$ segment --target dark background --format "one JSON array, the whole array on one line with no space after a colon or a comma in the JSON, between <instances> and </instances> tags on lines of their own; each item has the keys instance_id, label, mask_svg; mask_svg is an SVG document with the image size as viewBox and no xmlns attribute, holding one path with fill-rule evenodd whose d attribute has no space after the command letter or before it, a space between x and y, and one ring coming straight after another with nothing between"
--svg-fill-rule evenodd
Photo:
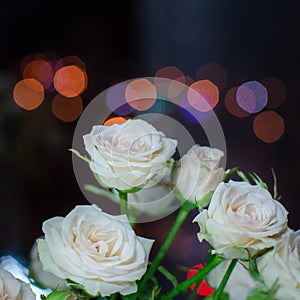
<instances>
[{"instance_id":1,"label":"dark background","mask_svg":"<svg viewBox=\"0 0 300 300\"><path fill-rule=\"evenodd\" d=\"M43 104L35 111L25 111L15 104L12 97L13 86L21 78L19 69L22 58L33 53L51 52L59 56L76 55L86 62L89 84L83 95L84 107L98 94L111 85L124 80L142 76L153 76L158 69L167 65L176 65L187 75L193 78L201 65L213 62L222 65L227 71L228 81L225 91L221 93L220 102L215 110L223 128L227 144L227 167L239 166L246 171L255 171L272 186L271 166L275 169L278 179L279 192L282 196L282 202L289 212L289 226L294 229L300 228L299 213L299 161L300 41L299 6L296 1L215 1L193 0L89 1L35 1L8 1L0 3L0 183L0 231L1 255L12 254L26 262L31 247L35 239L42 234L41 228L43 220L58 215L66 215L75 205L88 203L78 187L72 168L71 154L67 151L71 146L76 122L64 123L51 114L51 95L47 96ZM230 114L224 107L224 97L228 89L245 81L262 79L271 76L279 77L287 86L287 100L277 111L285 120L285 133L279 141L269 144L263 142L256 137L252 130L253 115L240 119ZM198 244L195 234L198 228L189 224L195 213L190 216L165 261L172 270L178 270L177 265L191 266L203 260L204 247ZM137 227L140 234L157 240L153 254L165 238L176 213L164 219ZM186 274L179 271L178 275L182 280Z\"/></svg>"}]
</instances>

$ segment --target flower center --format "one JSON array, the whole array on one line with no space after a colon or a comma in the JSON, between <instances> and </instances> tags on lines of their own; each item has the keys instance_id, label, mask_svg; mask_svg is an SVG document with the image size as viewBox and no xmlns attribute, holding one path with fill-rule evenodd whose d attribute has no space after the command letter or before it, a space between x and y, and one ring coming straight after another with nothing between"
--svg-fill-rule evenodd
<instances>
[{"instance_id":1,"label":"flower center","mask_svg":"<svg viewBox=\"0 0 300 300\"><path fill-rule=\"evenodd\" d=\"M240 206L236 211L239 216L244 217L247 219L252 220L261 220L263 219L263 215L258 212L260 211L257 211L257 208L255 204L253 203L248 203L248 204Z\"/></svg>"},{"instance_id":2,"label":"flower center","mask_svg":"<svg viewBox=\"0 0 300 300\"><path fill-rule=\"evenodd\" d=\"M98 242L94 242L93 245L95 249L101 256L105 256L107 253L109 249L109 248L106 242L102 241L96 241Z\"/></svg>"}]
</instances>

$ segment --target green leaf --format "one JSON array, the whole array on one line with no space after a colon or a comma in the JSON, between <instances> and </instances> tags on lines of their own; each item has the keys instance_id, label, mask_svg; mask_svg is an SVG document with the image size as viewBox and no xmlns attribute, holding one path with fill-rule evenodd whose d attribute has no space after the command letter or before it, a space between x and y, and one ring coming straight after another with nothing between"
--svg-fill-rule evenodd
<instances>
[{"instance_id":1,"label":"green leaf","mask_svg":"<svg viewBox=\"0 0 300 300\"><path fill-rule=\"evenodd\" d=\"M156 286L152 289L151 294L149 298L145 298L145 299L152 300L157 300L161 291L161 289L158 285Z\"/></svg>"},{"instance_id":2,"label":"green leaf","mask_svg":"<svg viewBox=\"0 0 300 300\"><path fill-rule=\"evenodd\" d=\"M74 295L71 291L67 290L69 291L60 291L54 292L48 295L45 299L48 300L63 300L76 299ZM69 298L70 297L72 298Z\"/></svg>"},{"instance_id":3,"label":"green leaf","mask_svg":"<svg viewBox=\"0 0 300 300\"><path fill-rule=\"evenodd\" d=\"M273 177L274 184L273 189L273 197L274 199L279 201L281 198L282 197L278 194L277 183L277 177L273 168L273 166L271 169Z\"/></svg>"},{"instance_id":4,"label":"green leaf","mask_svg":"<svg viewBox=\"0 0 300 300\"><path fill-rule=\"evenodd\" d=\"M82 300L88 300L93 297L92 296L86 292L83 286L82 285L72 281L73 280L67 279L66 280L66 284L69 289L79 298Z\"/></svg>"},{"instance_id":5,"label":"green leaf","mask_svg":"<svg viewBox=\"0 0 300 300\"><path fill-rule=\"evenodd\" d=\"M247 300L271 300L275 299L275 295L278 289L278 284L276 280L270 288L267 288L264 284L257 286L250 290L250 291L247 297Z\"/></svg>"},{"instance_id":6,"label":"green leaf","mask_svg":"<svg viewBox=\"0 0 300 300\"><path fill-rule=\"evenodd\" d=\"M238 168L239 167L234 167L230 169L228 169L226 170L223 178L223 182L227 182L230 176L236 172L237 172Z\"/></svg>"},{"instance_id":7,"label":"green leaf","mask_svg":"<svg viewBox=\"0 0 300 300\"><path fill-rule=\"evenodd\" d=\"M254 173L249 173L249 175L252 179L256 185L259 185L265 189L268 190L268 186L267 185L257 174L253 172Z\"/></svg>"},{"instance_id":8,"label":"green leaf","mask_svg":"<svg viewBox=\"0 0 300 300\"><path fill-rule=\"evenodd\" d=\"M177 278L164 267L162 265L158 267L158 271L162 273L172 284L175 287L178 283Z\"/></svg>"},{"instance_id":9,"label":"green leaf","mask_svg":"<svg viewBox=\"0 0 300 300\"><path fill-rule=\"evenodd\" d=\"M213 195L214 191L211 191L209 192L200 199L198 200L196 200L196 204L200 210L201 209L207 207L209 204Z\"/></svg>"},{"instance_id":10,"label":"green leaf","mask_svg":"<svg viewBox=\"0 0 300 300\"><path fill-rule=\"evenodd\" d=\"M244 181L250 183L247 177L244 172L243 172L239 170L237 170L237 175Z\"/></svg>"},{"instance_id":11,"label":"green leaf","mask_svg":"<svg viewBox=\"0 0 300 300\"><path fill-rule=\"evenodd\" d=\"M111 192L106 190L100 189L98 187L91 185L88 184L84 185L85 190L95 194L98 195L104 196L112 200L112 201L119 202L120 200L116 195Z\"/></svg>"},{"instance_id":12,"label":"green leaf","mask_svg":"<svg viewBox=\"0 0 300 300\"><path fill-rule=\"evenodd\" d=\"M81 285L68 279L66 281L67 288L68 287L71 289L81 289L85 288Z\"/></svg>"},{"instance_id":13,"label":"green leaf","mask_svg":"<svg viewBox=\"0 0 300 300\"><path fill-rule=\"evenodd\" d=\"M147 288L141 293L136 293L124 296L120 296L125 300L155 300L160 299L159 295L161 291L161 287L158 285L158 281L156 277L152 276L147 284Z\"/></svg>"},{"instance_id":14,"label":"green leaf","mask_svg":"<svg viewBox=\"0 0 300 300\"><path fill-rule=\"evenodd\" d=\"M87 157L80 154L79 151L78 151L74 149L69 149L69 151L70 151L78 157L84 161L88 163L90 163L90 161Z\"/></svg>"}]
</instances>

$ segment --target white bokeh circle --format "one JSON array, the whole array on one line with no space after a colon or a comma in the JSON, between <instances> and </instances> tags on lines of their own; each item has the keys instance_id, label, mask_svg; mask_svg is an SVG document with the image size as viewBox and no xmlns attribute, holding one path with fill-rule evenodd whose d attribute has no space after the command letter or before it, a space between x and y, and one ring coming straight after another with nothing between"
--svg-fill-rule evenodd
<instances>
[{"instance_id":1,"label":"white bokeh circle","mask_svg":"<svg viewBox=\"0 0 300 300\"><path fill-rule=\"evenodd\" d=\"M102 125L108 117L112 115L112 112L124 111L121 106L131 106L126 101L124 91L124 86L128 86L132 82L140 79L149 81L155 86L157 93L157 99L168 102L175 106L185 110L198 122L206 136L208 144L204 146L221 149L225 155L221 161L221 167L225 168L226 164L226 143L222 127L216 115L213 110L210 112L209 117L201 118L192 107L184 106L182 100L188 93L189 87L183 83L170 79L155 77L147 77L145 78L132 79L115 85L102 92L98 95L87 105L77 123L74 134L72 148L83 155L89 156L85 149L83 136L91 132L93 126ZM129 194L128 199L129 214L135 214L135 218L137 223L149 222L160 219L172 213L182 204L175 196L167 182L172 179L165 179L166 184L157 186L149 185L139 192L133 194ZM166 115L162 113L157 113L151 109L135 114L133 109L126 110L131 113L129 117L142 119L153 125L157 130L163 132L166 137L178 140L177 151L177 155L182 156L195 144L194 138L186 128L175 116ZM73 154L72 160L75 176L81 190L86 199L91 203L97 205L107 213L115 215L120 214L119 204L104 196L94 194L86 190L85 185L93 185L103 189L97 182L88 164ZM147 92L143 91L141 101L145 101L147 97ZM160 174L159 179L166 177L170 178L170 174ZM107 96L114 94L114 98L110 98L109 106L107 103ZM138 97L140 93L136 93L137 98L132 100L139 101ZM153 90L150 97L153 101ZM122 180L126 181L126 176ZM115 97L116 101L112 101Z\"/></svg>"}]
</instances>

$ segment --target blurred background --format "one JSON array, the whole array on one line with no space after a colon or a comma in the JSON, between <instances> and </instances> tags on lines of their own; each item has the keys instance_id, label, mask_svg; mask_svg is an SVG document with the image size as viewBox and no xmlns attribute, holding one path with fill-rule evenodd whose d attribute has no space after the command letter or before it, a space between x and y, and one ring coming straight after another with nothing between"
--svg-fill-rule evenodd
<instances>
[{"instance_id":1,"label":"blurred background","mask_svg":"<svg viewBox=\"0 0 300 300\"><path fill-rule=\"evenodd\" d=\"M71 153L67 150L71 147L76 123L85 107L100 93L115 84L130 79L145 76L159 76L174 79L192 86L206 94L223 128L227 144L227 167L239 166L242 170L257 173L272 187L273 181L271 167L277 175L279 192L282 196L282 202L289 212L289 226L294 229L300 228L300 221L298 216L300 187L299 183L300 143L299 135L300 63L299 5L297 1L253 1L247 4L241 1L194 0L91 1L16 1L1 2L0 6L0 132L0 200L0 231L1 255L12 254L26 263L32 244L42 234L41 227L44 220L57 215L66 215L75 205L88 203L79 188L73 172ZM164 262L183 280L186 275L185 269L203 261L206 248L198 243L195 233L199 227L190 224L196 212L191 214L171 248ZM175 213L161 220L139 225L137 229L140 235L156 239L153 254L162 243L175 217ZM197 135L197 125L190 122L191 131Z\"/></svg>"}]
</instances>

